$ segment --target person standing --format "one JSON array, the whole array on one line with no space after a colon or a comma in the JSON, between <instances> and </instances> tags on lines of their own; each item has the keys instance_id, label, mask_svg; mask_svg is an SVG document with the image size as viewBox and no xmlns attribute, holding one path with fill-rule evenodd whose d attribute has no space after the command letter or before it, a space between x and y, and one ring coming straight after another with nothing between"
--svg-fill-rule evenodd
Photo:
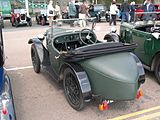
<instances>
[{"instance_id":1,"label":"person standing","mask_svg":"<svg viewBox=\"0 0 160 120\"><path fill-rule=\"evenodd\" d=\"M49 20L49 27L53 26L52 25L52 22L53 18L55 15L55 9L53 7L53 2L54 1L50 0L48 5L47 8L47 13Z\"/></svg>"},{"instance_id":2,"label":"person standing","mask_svg":"<svg viewBox=\"0 0 160 120\"><path fill-rule=\"evenodd\" d=\"M55 13L56 19L61 19L62 18L60 5L58 1L55 6ZM58 22L57 24L61 26L62 24L62 22Z\"/></svg>"},{"instance_id":3,"label":"person standing","mask_svg":"<svg viewBox=\"0 0 160 120\"><path fill-rule=\"evenodd\" d=\"M116 18L118 10L118 8L117 8L115 0L113 0L111 5L110 8L110 21L109 25L111 25L113 21L114 25L116 25Z\"/></svg>"},{"instance_id":4,"label":"person standing","mask_svg":"<svg viewBox=\"0 0 160 120\"><path fill-rule=\"evenodd\" d=\"M75 1L73 0L69 3L69 18L71 19L76 17L76 12ZM74 20L71 20L70 22L70 26L73 27L74 25Z\"/></svg>"},{"instance_id":5,"label":"person standing","mask_svg":"<svg viewBox=\"0 0 160 120\"><path fill-rule=\"evenodd\" d=\"M134 21L135 11L135 2L133 0L130 4L130 13L131 19L130 17L130 22L133 22Z\"/></svg>"},{"instance_id":6,"label":"person standing","mask_svg":"<svg viewBox=\"0 0 160 120\"><path fill-rule=\"evenodd\" d=\"M77 0L75 1L76 13L76 18L79 18L79 1Z\"/></svg>"},{"instance_id":7,"label":"person standing","mask_svg":"<svg viewBox=\"0 0 160 120\"><path fill-rule=\"evenodd\" d=\"M88 15L89 18L88 10L87 3L87 1L85 0L83 0L83 4L81 6L80 4L79 13L79 18L82 19L86 19ZM80 20L80 27L86 27L86 20Z\"/></svg>"},{"instance_id":8,"label":"person standing","mask_svg":"<svg viewBox=\"0 0 160 120\"><path fill-rule=\"evenodd\" d=\"M130 21L129 20L129 16L130 6L128 2L128 0L124 0L124 2L122 4L121 8L122 14L122 18L121 23L126 22Z\"/></svg>"},{"instance_id":9,"label":"person standing","mask_svg":"<svg viewBox=\"0 0 160 120\"><path fill-rule=\"evenodd\" d=\"M153 5L151 0L145 0L143 8L144 10L144 12L154 12L155 10L155 9L154 5ZM150 13L148 13L144 15L144 20L149 21L147 20L152 20L154 16L154 14Z\"/></svg>"}]
</instances>

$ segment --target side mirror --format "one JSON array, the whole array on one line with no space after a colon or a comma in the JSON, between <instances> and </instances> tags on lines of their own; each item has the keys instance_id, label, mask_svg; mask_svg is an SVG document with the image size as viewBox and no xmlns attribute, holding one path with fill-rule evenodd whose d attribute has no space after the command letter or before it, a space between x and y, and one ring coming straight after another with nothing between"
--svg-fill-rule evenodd
<instances>
[{"instance_id":1,"label":"side mirror","mask_svg":"<svg viewBox=\"0 0 160 120\"><path fill-rule=\"evenodd\" d=\"M39 34L37 37L38 39L42 41L43 39L44 41L44 37L45 38L43 34Z\"/></svg>"}]
</instances>

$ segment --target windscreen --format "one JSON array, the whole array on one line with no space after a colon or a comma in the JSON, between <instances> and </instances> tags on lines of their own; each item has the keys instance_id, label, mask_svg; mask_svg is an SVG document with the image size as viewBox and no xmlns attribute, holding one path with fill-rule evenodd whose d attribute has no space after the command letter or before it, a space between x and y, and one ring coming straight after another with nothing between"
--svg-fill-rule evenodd
<instances>
[{"instance_id":1,"label":"windscreen","mask_svg":"<svg viewBox=\"0 0 160 120\"><path fill-rule=\"evenodd\" d=\"M95 5L94 7L94 11L98 11L105 10L105 7L102 5Z\"/></svg>"}]
</instances>

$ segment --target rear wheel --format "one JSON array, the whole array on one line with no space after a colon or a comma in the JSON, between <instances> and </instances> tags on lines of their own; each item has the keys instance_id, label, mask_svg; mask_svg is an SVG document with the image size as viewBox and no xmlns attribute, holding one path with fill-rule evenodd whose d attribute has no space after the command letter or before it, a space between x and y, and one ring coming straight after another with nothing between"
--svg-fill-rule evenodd
<instances>
[{"instance_id":1,"label":"rear wheel","mask_svg":"<svg viewBox=\"0 0 160 120\"><path fill-rule=\"evenodd\" d=\"M78 82L78 80L75 74L70 68L66 68L64 72L64 78L63 83L65 95L68 102L71 106L73 108L76 110L78 110L78 111L83 109L84 105L84 102L82 92L80 86Z\"/></svg>"},{"instance_id":2,"label":"rear wheel","mask_svg":"<svg viewBox=\"0 0 160 120\"><path fill-rule=\"evenodd\" d=\"M28 23L28 24L31 28L32 25L32 23L31 19Z\"/></svg>"},{"instance_id":3,"label":"rear wheel","mask_svg":"<svg viewBox=\"0 0 160 120\"><path fill-rule=\"evenodd\" d=\"M154 72L158 82L160 85L160 56L159 59L158 59L156 64L155 71Z\"/></svg>"},{"instance_id":4,"label":"rear wheel","mask_svg":"<svg viewBox=\"0 0 160 120\"><path fill-rule=\"evenodd\" d=\"M31 47L31 57L34 70L36 73L39 73L41 68L40 65L40 61L37 51L37 49L36 49L34 44L32 44Z\"/></svg>"}]
</instances>

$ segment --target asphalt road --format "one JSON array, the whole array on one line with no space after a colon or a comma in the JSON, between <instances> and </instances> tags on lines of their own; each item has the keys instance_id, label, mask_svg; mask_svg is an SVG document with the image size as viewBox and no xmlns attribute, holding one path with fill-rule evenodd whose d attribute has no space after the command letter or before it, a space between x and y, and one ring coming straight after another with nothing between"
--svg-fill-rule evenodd
<instances>
[{"instance_id":1,"label":"asphalt road","mask_svg":"<svg viewBox=\"0 0 160 120\"><path fill-rule=\"evenodd\" d=\"M5 23L5 27L3 30L4 40L5 46L6 64L6 68L11 70L7 71L11 79L11 83L13 92L16 114L17 114L17 120L104 120L116 117L138 111L150 108L157 106L160 106L160 87L156 81L155 76L151 73L146 71L146 81L144 85L142 85L143 97L137 101L137 99L130 101L123 101L115 102L109 105L109 110L103 112L98 110L98 106L96 102L92 101L91 103L87 103L85 109L79 112L72 109L67 102L65 98L62 85L56 83L44 70L40 74L36 74L31 67L32 65L30 55L30 47L27 43L29 39L38 35L39 34L43 34L48 27L49 26L44 26L34 25L31 27L23 27L13 28L9 23ZM109 32L111 27L106 22L102 22L97 24L96 32L99 39L103 39L103 36L108 32ZM119 24L116 27L119 32ZM160 113L159 115L156 120L160 119ZM160 112L160 109L153 112ZM16 68L14 69L9 69L11 68Z\"/></svg>"}]
</instances>

